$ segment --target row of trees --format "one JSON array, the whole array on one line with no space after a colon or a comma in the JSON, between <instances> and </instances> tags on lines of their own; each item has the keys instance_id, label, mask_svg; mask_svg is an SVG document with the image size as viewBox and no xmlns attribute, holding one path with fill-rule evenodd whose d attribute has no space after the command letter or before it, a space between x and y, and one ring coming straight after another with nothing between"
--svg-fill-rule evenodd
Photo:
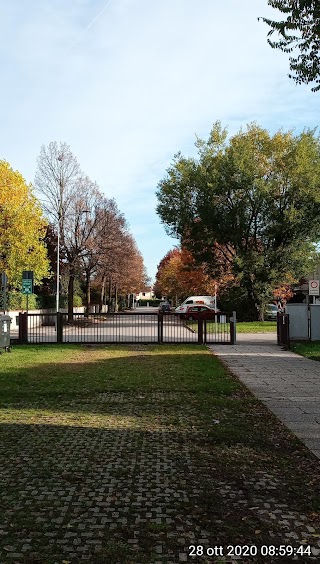
<instances>
[{"instance_id":1,"label":"row of trees","mask_svg":"<svg viewBox=\"0 0 320 564\"><path fill-rule=\"evenodd\" d=\"M276 289L290 285L312 270L316 254L315 244L320 238L320 141L313 131L306 131L296 136L291 132L278 131L274 136L255 124L251 124L228 140L227 132L218 121L212 128L208 141L197 139L198 158L186 158L179 152L158 186L158 204L157 211L169 234L180 239L182 247L190 251L197 265L205 265L205 272L217 281L228 279L230 285L246 294L249 306L262 318L265 305L272 299Z\"/></svg>"},{"instance_id":2,"label":"row of trees","mask_svg":"<svg viewBox=\"0 0 320 564\"><path fill-rule=\"evenodd\" d=\"M34 270L35 282L40 292L54 296L57 283L56 274L60 272L60 292L68 294L68 315L72 315L75 289L83 288L87 309L90 305L92 289L100 304L110 303L111 295L116 297L141 290L148 283L142 257L129 230L124 216L119 210L115 201L104 196L95 183L82 173L78 161L65 143L53 142L41 148L34 185L35 193L18 172L14 172L5 161L0 161L0 271L6 272L11 288L20 289L23 270ZM59 253L59 269L57 261Z\"/></svg>"},{"instance_id":3,"label":"row of trees","mask_svg":"<svg viewBox=\"0 0 320 564\"><path fill-rule=\"evenodd\" d=\"M147 282L142 257L128 228L124 216L120 212L114 199L110 199L102 195L97 185L82 173L78 162L67 144L53 142L41 148L35 180L35 187L41 199L43 208L53 230L60 236L60 268L62 275L68 274L68 313L72 314L75 279L80 278L85 288L86 306L90 307L92 283L100 295L100 305L110 301L111 292L126 294L140 290Z\"/></svg>"}]
</instances>

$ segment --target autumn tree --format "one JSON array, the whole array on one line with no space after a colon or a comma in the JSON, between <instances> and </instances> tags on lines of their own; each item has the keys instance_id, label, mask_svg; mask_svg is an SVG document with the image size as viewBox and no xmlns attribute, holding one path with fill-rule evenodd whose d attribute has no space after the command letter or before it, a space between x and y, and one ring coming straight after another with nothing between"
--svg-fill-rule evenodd
<instances>
[{"instance_id":1,"label":"autumn tree","mask_svg":"<svg viewBox=\"0 0 320 564\"><path fill-rule=\"evenodd\" d=\"M99 269L95 283L101 290L100 306L106 302L110 307L112 299L112 294L114 294L116 304L120 295L125 296L140 291L141 287L144 287L147 281L147 277L142 256L138 249L134 239L128 231L125 222L123 225L119 224L117 229L113 230L113 236L105 250L104 258Z\"/></svg>"},{"instance_id":2,"label":"autumn tree","mask_svg":"<svg viewBox=\"0 0 320 564\"><path fill-rule=\"evenodd\" d=\"M101 195L95 205L91 210L90 215L86 217L86 222L92 226L89 238L86 243L84 251L80 257L80 261L85 282L86 305L88 310L90 305L90 292L92 283L97 277L100 281L102 294L101 305L105 296L107 274L101 276L101 272L106 270L107 265L112 265L113 269L117 262L119 250L122 246L123 234L126 229L126 224L124 216L120 212L114 199L109 199Z\"/></svg>"},{"instance_id":3,"label":"autumn tree","mask_svg":"<svg viewBox=\"0 0 320 564\"><path fill-rule=\"evenodd\" d=\"M51 142L47 147L43 145L40 152L37 163L37 168L34 183L35 187L41 198L43 209L49 221L57 231L57 243L65 253L65 229L66 225L70 224L70 214L77 198L77 194L81 173L80 167L77 160L66 143ZM69 274L68 295L68 306L69 312L73 307L74 262L68 264L70 270Z\"/></svg>"},{"instance_id":4,"label":"autumn tree","mask_svg":"<svg viewBox=\"0 0 320 564\"><path fill-rule=\"evenodd\" d=\"M48 217L57 228L60 244L60 252L65 258L68 275L68 314L70 321L73 314L74 283L76 276L80 275L82 258L89 255L92 246L93 236L96 232L99 219L96 212L100 205L102 197L95 183L82 173L78 162L67 144L52 142L47 147L42 146L38 162L38 166L35 179L35 185L42 198L43 207Z\"/></svg>"},{"instance_id":5,"label":"autumn tree","mask_svg":"<svg viewBox=\"0 0 320 564\"><path fill-rule=\"evenodd\" d=\"M197 265L195 260L191 253L186 248L175 248L168 252L159 264L156 276L156 289L160 295L164 295L172 299L176 304L190 295L213 295L217 289L217 282L206 273L206 264Z\"/></svg>"},{"instance_id":6,"label":"autumn tree","mask_svg":"<svg viewBox=\"0 0 320 564\"><path fill-rule=\"evenodd\" d=\"M179 238L199 263L206 262L214 278L224 269L234 276L262 317L265 305L271 300L274 289L290 280L297 279L309 269L315 242L319 240L320 234L319 214L320 210L320 141L313 131L307 130L296 136L291 132L280 131L272 135L254 123L227 140L227 131L221 128L220 123L215 123L208 141L197 139L198 158L184 158L179 152L158 187L158 212L169 234Z\"/></svg>"},{"instance_id":7,"label":"autumn tree","mask_svg":"<svg viewBox=\"0 0 320 564\"><path fill-rule=\"evenodd\" d=\"M268 42L271 47L290 54L289 59L291 72L289 75L297 84L307 83L305 84L313 83L316 85L310 90L317 91L320 89L320 5L319 0L268 0L268 4L272 7L277 9L281 14L281 20L272 20L268 18L259 18L269 25ZM273 34L277 34L278 38L275 40L272 39Z\"/></svg>"},{"instance_id":8,"label":"autumn tree","mask_svg":"<svg viewBox=\"0 0 320 564\"><path fill-rule=\"evenodd\" d=\"M8 277L9 285L20 289L23 270L33 270L35 283L40 283L41 279L49 274L49 264L45 245L43 241L46 231L46 223L43 217L40 204L34 195L31 186L28 186L19 172L13 170L6 161L0 160L0 272L5 272Z\"/></svg>"},{"instance_id":9,"label":"autumn tree","mask_svg":"<svg viewBox=\"0 0 320 564\"><path fill-rule=\"evenodd\" d=\"M128 233L125 219L118 209L115 201L102 195L97 185L81 172L78 162L65 143L52 142L46 147L42 147L38 162L35 184L43 199L43 205L47 215L56 226L60 244L60 254L63 258L64 267L68 274L68 316L71 321L73 314L73 303L74 285L76 278L81 279L85 286L86 306L88 311L91 299L91 286L93 282L101 285L101 304L105 298L107 281L110 276L129 287L134 286L129 266L138 253L132 238ZM140 279L140 260L133 267L134 275Z\"/></svg>"}]
</instances>

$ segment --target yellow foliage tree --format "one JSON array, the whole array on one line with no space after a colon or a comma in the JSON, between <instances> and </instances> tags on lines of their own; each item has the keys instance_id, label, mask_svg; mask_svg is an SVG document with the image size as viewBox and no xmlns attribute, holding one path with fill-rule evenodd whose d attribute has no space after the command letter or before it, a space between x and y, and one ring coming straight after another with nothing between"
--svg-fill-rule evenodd
<instances>
[{"instance_id":1,"label":"yellow foliage tree","mask_svg":"<svg viewBox=\"0 0 320 564\"><path fill-rule=\"evenodd\" d=\"M7 274L9 283L12 287L21 288L22 270L33 270L35 283L39 283L43 277L48 276L49 270L49 262L47 258L47 251L42 239L45 234L46 225L42 215L40 204L34 195L30 186L28 186L19 172L13 170L6 161L0 159L0 271Z\"/></svg>"},{"instance_id":2,"label":"yellow foliage tree","mask_svg":"<svg viewBox=\"0 0 320 564\"><path fill-rule=\"evenodd\" d=\"M175 248L167 253L158 266L156 278L156 287L159 293L173 299L175 304L191 295L213 295L217 289L217 282L211 277L205 273L204 265L197 265L194 258L190 252L186 249Z\"/></svg>"}]
</instances>

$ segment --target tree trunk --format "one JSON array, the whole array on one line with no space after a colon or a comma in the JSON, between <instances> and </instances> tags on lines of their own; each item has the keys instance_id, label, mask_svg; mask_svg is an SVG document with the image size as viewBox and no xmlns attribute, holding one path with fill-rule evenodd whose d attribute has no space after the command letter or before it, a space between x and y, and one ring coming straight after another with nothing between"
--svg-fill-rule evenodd
<instances>
[{"instance_id":1,"label":"tree trunk","mask_svg":"<svg viewBox=\"0 0 320 564\"><path fill-rule=\"evenodd\" d=\"M90 275L90 271L86 271L85 293L86 297L86 316L88 316L91 302L91 292Z\"/></svg>"},{"instance_id":2,"label":"tree trunk","mask_svg":"<svg viewBox=\"0 0 320 564\"><path fill-rule=\"evenodd\" d=\"M102 282L100 296L99 311L101 314L102 310L102 306L103 307L106 295L106 276L103 276Z\"/></svg>"},{"instance_id":3,"label":"tree trunk","mask_svg":"<svg viewBox=\"0 0 320 564\"><path fill-rule=\"evenodd\" d=\"M117 284L115 284L115 312L118 312L118 293Z\"/></svg>"},{"instance_id":4,"label":"tree trunk","mask_svg":"<svg viewBox=\"0 0 320 564\"><path fill-rule=\"evenodd\" d=\"M109 281L109 289L108 306L108 311L111 311L112 309L112 278L110 274Z\"/></svg>"},{"instance_id":5,"label":"tree trunk","mask_svg":"<svg viewBox=\"0 0 320 564\"><path fill-rule=\"evenodd\" d=\"M75 271L73 265L70 265L69 279L68 284L68 321L71 322L73 321L73 307L74 287Z\"/></svg>"}]
</instances>

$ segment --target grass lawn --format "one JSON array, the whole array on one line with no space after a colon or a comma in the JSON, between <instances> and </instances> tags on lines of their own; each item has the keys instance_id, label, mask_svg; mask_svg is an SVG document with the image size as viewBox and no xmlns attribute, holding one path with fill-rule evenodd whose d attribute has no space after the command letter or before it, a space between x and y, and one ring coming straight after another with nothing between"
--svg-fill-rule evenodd
<instances>
[{"instance_id":1,"label":"grass lawn","mask_svg":"<svg viewBox=\"0 0 320 564\"><path fill-rule=\"evenodd\" d=\"M274 321L268 321L260 322L256 321L254 322L237 322L237 332L240 333L261 333L273 332L277 330L277 323Z\"/></svg>"},{"instance_id":2,"label":"grass lawn","mask_svg":"<svg viewBox=\"0 0 320 564\"><path fill-rule=\"evenodd\" d=\"M13 353L0 355L0 561L28 564L76 564L86 561L93 564L178 564L185 561L216 564L239 561L228 555L227 545L253 545L259 547L254 559L242 555L241 564L279 562L274 556L260 554L260 545L291 545L314 546L320 538L319 520L320 500L318 460L247 391L205 347L194 345L142 345L120 346L53 345L14 347ZM209 548L222 545L223 552L213 558ZM305 553L299 557L299 563L313 562ZM282 564L293 560L289 554L281 558ZM198 556L191 557L192 546L203 546L194 551Z\"/></svg>"},{"instance_id":3,"label":"grass lawn","mask_svg":"<svg viewBox=\"0 0 320 564\"><path fill-rule=\"evenodd\" d=\"M296 353L306 357L310 359L319 361L320 359L320 342L311 342L307 341L309 342L303 342L295 343L291 342L290 347L291 350Z\"/></svg>"},{"instance_id":4,"label":"grass lawn","mask_svg":"<svg viewBox=\"0 0 320 564\"><path fill-rule=\"evenodd\" d=\"M237 333L262 333L273 332L277 330L277 324L273 321L256 322L237 322L236 329L237 327ZM187 325L191 327L193 330L197 331L198 325L198 321L187 321ZM207 322L207 332L215 332L215 324L213 323Z\"/></svg>"}]
</instances>

